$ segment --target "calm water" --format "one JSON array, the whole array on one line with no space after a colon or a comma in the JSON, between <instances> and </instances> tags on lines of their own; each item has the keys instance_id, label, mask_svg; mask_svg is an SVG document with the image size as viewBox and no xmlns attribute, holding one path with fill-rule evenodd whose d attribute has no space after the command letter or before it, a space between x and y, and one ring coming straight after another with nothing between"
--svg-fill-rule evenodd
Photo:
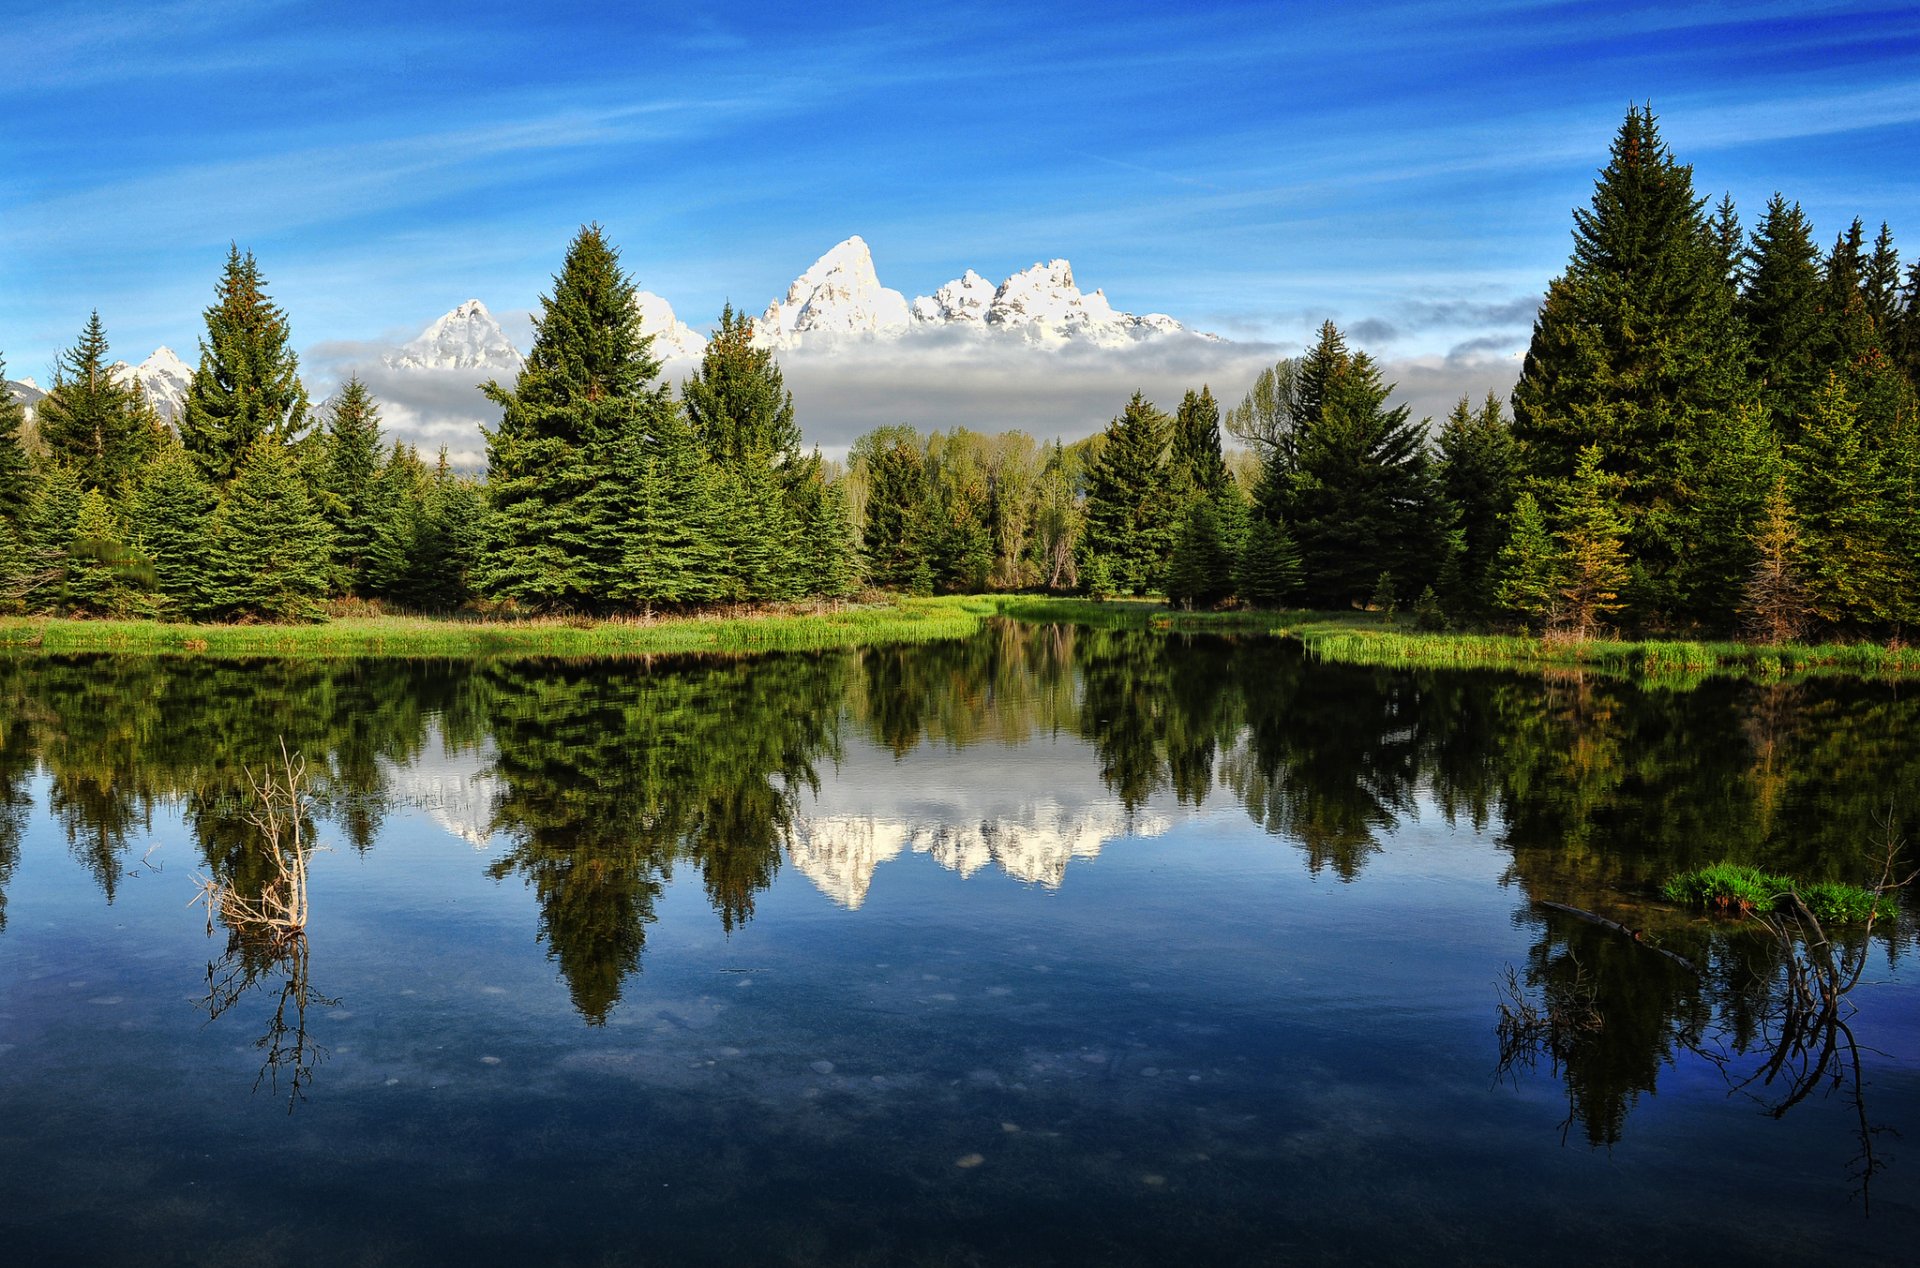
<instances>
[{"instance_id":1,"label":"calm water","mask_svg":"<svg viewBox=\"0 0 1920 1268\"><path fill-rule=\"evenodd\" d=\"M1273 643L1004 626L964 644L746 661L306 664L64 658L0 661L0 1252L10 1263L1074 1263L1908 1261L1920 1230L1920 1005L1911 922L1842 949L1867 963L1849 1002L1862 1071L1793 1099L1793 1066L1741 1088L1778 1050L1778 948L1764 936L1652 901L1667 873L1729 857L1817 877L1873 879L1889 813L1920 837L1920 694L1887 686L1707 684L1653 692L1595 678L1374 672L1316 665ZM315 769L314 916L305 946L279 954L233 943L189 904L198 873L257 888L263 869L239 781L287 740ZM1595 1026L1559 1026L1503 1067L1498 1021L1509 969L1523 1001L1587 1000ZM1701 967L1693 973L1620 934L1539 905L1562 902L1642 927Z\"/></svg>"}]
</instances>

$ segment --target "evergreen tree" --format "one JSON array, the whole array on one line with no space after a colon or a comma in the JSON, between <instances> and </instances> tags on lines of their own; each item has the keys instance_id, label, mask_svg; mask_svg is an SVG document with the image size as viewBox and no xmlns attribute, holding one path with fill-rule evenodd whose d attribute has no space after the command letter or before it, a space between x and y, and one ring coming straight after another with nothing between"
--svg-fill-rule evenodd
<instances>
[{"instance_id":1,"label":"evergreen tree","mask_svg":"<svg viewBox=\"0 0 1920 1268\"><path fill-rule=\"evenodd\" d=\"M719 466L738 472L755 463L795 469L799 467L801 439L791 395L770 349L754 344L752 318L734 312L729 303L723 309L718 328L706 344L698 371L681 385L682 402L695 438L704 453Z\"/></svg>"},{"instance_id":2,"label":"evergreen tree","mask_svg":"<svg viewBox=\"0 0 1920 1268\"><path fill-rule=\"evenodd\" d=\"M862 537L869 579L878 587L910 587L918 568L924 564L925 510L928 499L926 466L919 446L909 434L873 438L878 446L861 456L869 478Z\"/></svg>"},{"instance_id":3,"label":"evergreen tree","mask_svg":"<svg viewBox=\"0 0 1920 1268\"><path fill-rule=\"evenodd\" d=\"M1675 568L1679 550L1673 518L1685 495L1676 486L1680 452L1692 447L1706 421L1737 405L1745 388L1745 353L1733 315L1722 248L1693 191L1691 168L1676 163L1659 136L1651 110L1634 109L1620 128L1588 209L1575 211L1574 251L1565 274L1551 282L1513 398L1514 430L1527 468L1551 503L1565 500L1583 449L1597 445L1604 470L1619 477L1619 508L1625 520L1636 587L1651 616L1671 612L1683 601Z\"/></svg>"},{"instance_id":4,"label":"evergreen tree","mask_svg":"<svg viewBox=\"0 0 1920 1268\"><path fill-rule=\"evenodd\" d=\"M212 305L204 313L207 333L200 343L200 360L189 386L178 424L181 440L208 480L223 488L234 476L240 462L261 436L285 444L298 440L308 426L308 398L298 373L298 358L292 350L286 313L271 302L253 255L241 252L232 246Z\"/></svg>"},{"instance_id":5,"label":"evergreen tree","mask_svg":"<svg viewBox=\"0 0 1920 1268\"><path fill-rule=\"evenodd\" d=\"M381 424L378 406L367 387L355 375L328 408L324 425L320 486L328 519L334 530L335 560L349 586L364 587L367 557L380 526L379 509L374 501L375 483L381 464Z\"/></svg>"},{"instance_id":6,"label":"evergreen tree","mask_svg":"<svg viewBox=\"0 0 1920 1268\"><path fill-rule=\"evenodd\" d=\"M264 433L246 450L213 518L211 559L205 592L208 609L222 617L256 617L285 622L319 620L331 573L331 528L308 490L293 454L273 436Z\"/></svg>"},{"instance_id":7,"label":"evergreen tree","mask_svg":"<svg viewBox=\"0 0 1920 1268\"><path fill-rule=\"evenodd\" d=\"M1170 446L1170 481L1177 495L1185 499L1193 496L1210 497L1223 489L1230 479L1223 455L1219 407L1204 384L1199 392L1187 391L1175 415Z\"/></svg>"},{"instance_id":8,"label":"evergreen tree","mask_svg":"<svg viewBox=\"0 0 1920 1268\"><path fill-rule=\"evenodd\" d=\"M1741 594L1753 564L1754 534L1781 463L1779 444L1762 407L1752 402L1706 420L1681 458L1680 487L1687 495L1675 518L1677 528L1679 592L1686 596L1675 612L1712 629L1729 629L1735 624Z\"/></svg>"},{"instance_id":9,"label":"evergreen tree","mask_svg":"<svg viewBox=\"0 0 1920 1268\"><path fill-rule=\"evenodd\" d=\"M170 446L149 466L135 492L131 514L131 532L138 547L151 563L162 616L190 619L204 610L210 565L210 540L217 495L201 476L196 463L179 446Z\"/></svg>"},{"instance_id":10,"label":"evergreen tree","mask_svg":"<svg viewBox=\"0 0 1920 1268\"><path fill-rule=\"evenodd\" d=\"M1177 528L1167 466L1170 420L1137 391L1124 411L1107 426L1105 448L1088 475L1083 552L1106 560L1110 583L1119 593L1142 593L1162 584Z\"/></svg>"},{"instance_id":11,"label":"evergreen tree","mask_svg":"<svg viewBox=\"0 0 1920 1268\"><path fill-rule=\"evenodd\" d=\"M1191 500L1180 527L1167 571L1166 590L1169 602L1176 606L1210 608L1233 592L1236 558L1228 544L1215 497L1200 497Z\"/></svg>"},{"instance_id":12,"label":"evergreen tree","mask_svg":"<svg viewBox=\"0 0 1920 1268\"><path fill-rule=\"evenodd\" d=\"M1773 482L1754 542L1754 560L1741 605L1747 636L1771 645L1792 641L1806 629L1809 613L1808 600L1798 574L1799 537L1787 495L1784 473Z\"/></svg>"},{"instance_id":13,"label":"evergreen tree","mask_svg":"<svg viewBox=\"0 0 1920 1268\"><path fill-rule=\"evenodd\" d=\"M76 345L60 354L49 394L39 402L37 416L39 435L53 461L71 468L82 487L114 491L132 480L162 441L162 428L137 385L116 380L107 357L109 346L97 311L92 314Z\"/></svg>"},{"instance_id":14,"label":"evergreen tree","mask_svg":"<svg viewBox=\"0 0 1920 1268\"><path fill-rule=\"evenodd\" d=\"M1438 569L1438 545L1432 533L1436 501L1420 425L1410 421L1408 407L1387 405L1391 391L1368 354L1349 351L1339 330L1330 322L1323 325L1318 343L1300 362L1291 444L1274 450L1263 476L1260 513L1287 522L1301 551L1306 602L1319 607L1343 606L1366 599L1381 570L1389 571L1409 585L1424 585Z\"/></svg>"},{"instance_id":15,"label":"evergreen tree","mask_svg":"<svg viewBox=\"0 0 1920 1268\"><path fill-rule=\"evenodd\" d=\"M1255 516L1249 525L1235 572L1235 583L1240 598L1251 606L1271 608L1282 607L1293 599L1300 587L1303 575L1300 554L1284 522L1271 516Z\"/></svg>"},{"instance_id":16,"label":"evergreen tree","mask_svg":"<svg viewBox=\"0 0 1920 1268\"><path fill-rule=\"evenodd\" d=\"M1625 605L1618 597L1629 576L1624 551L1625 522L1614 506L1616 478L1603 471L1600 447L1590 444L1579 455L1561 534L1561 616L1569 633L1578 640L1595 637L1605 619L1618 613Z\"/></svg>"},{"instance_id":17,"label":"evergreen tree","mask_svg":"<svg viewBox=\"0 0 1920 1268\"><path fill-rule=\"evenodd\" d=\"M596 224L582 229L571 243L550 297L542 297L533 348L512 391L490 381L483 390L504 412L499 427L488 432L489 545L480 578L482 589L536 608L602 608L622 575L635 472L631 463L673 408L666 388L656 382L661 367L639 326L632 280L619 268L618 253Z\"/></svg>"},{"instance_id":18,"label":"evergreen tree","mask_svg":"<svg viewBox=\"0 0 1920 1268\"><path fill-rule=\"evenodd\" d=\"M1043 586L1052 591L1073 590L1079 581L1076 559L1081 531L1081 508L1075 490L1077 467L1073 452L1056 441L1046 448L1035 489L1031 527L1026 550L1034 574Z\"/></svg>"},{"instance_id":19,"label":"evergreen tree","mask_svg":"<svg viewBox=\"0 0 1920 1268\"><path fill-rule=\"evenodd\" d=\"M1532 491L1523 491L1517 498L1509 520L1506 542L1500 553L1496 599L1502 609L1543 625L1552 624L1560 610L1563 569L1562 553L1549 528L1545 515Z\"/></svg>"},{"instance_id":20,"label":"evergreen tree","mask_svg":"<svg viewBox=\"0 0 1920 1268\"><path fill-rule=\"evenodd\" d=\"M725 562L719 555L725 531L716 496L717 474L703 461L679 411L668 411L636 462L637 468L628 520L623 537L623 573L610 592L615 600L651 616L654 606L707 602L722 593Z\"/></svg>"},{"instance_id":21,"label":"evergreen tree","mask_svg":"<svg viewBox=\"0 0 1920 1268\"><path fill-rule=\"evenodd\" d=\"M1863 289L1867 264L1862 220L1855 218L1847 230L1838 236L1824 263L1822 304L1824 319L1823 341L1815 349L1824 368L1850 372L1871 357L1879 348L1879 337Z\"/></svg>"},{"instance_id":22,"label":"evergreen tree","mask_svg":"<svg viewBox=\"0 0 1920 1268\"><path fill-rule=\"evenodd\" d=\"M1814 244L1811 227L1797 203L1790 205L1777 192L1768 203L1765 216L1753 235L1747 284L1739 302L1739 312L1747 328L1763 398L1789 437L1809 409L1815 391L1826 375L1818 363L1825 321L1818 251Z\"/></svg>"},{"instance_id":23,"label":"evergreen tree","mask_svg":"<svg viewBox=\"0 0 1920 1268\"><path fill-rule=\"evenodd\" d=\"M1893 619L1895 559L1890 548L1894 534L1885 457L1866 428L1841 376L1831 373L1797 442L1787 447L1787 495L1799 518L1803 575L1812 611L1825 622L1857 629L1868 628Z\"/></svg>"},{"instance_id":24,"label":"evergreen tree","mask_svg":"<svg viewBox=\"0 0 1920 1268\"><path fill-rule=\"evenodd\" d=\"M63 605L68 612L105 617L126 617L151 614L152 606L148 593L154 575L148 561L128 547L125 528L112 501L96 487L89 489L81 499L73 535L67 546L67 573L63 590Z\"/></svg>"},{"instance_id":25,"label":"evergreen tree","mask_svg":"<svg viewBox=\"0 0 1920 1268\"><path fill-rule=\"evenodd\" d=\"M1441 428L1438 437L1437 484L1447 515L1447 548L1440 571L1445 581L1438 586L1438 599L1449 613L1469 618L1481 618L1494 608L1495 568L1506 539L1507 518L1517 494L1518 472L1517 456L1499 399L1491 392L1477 413L1463 396Z\"/></svg>"},{"instance_id":26,"label":"evergreen tree","mask_svg":"<svg viewBox=\"0 0 1920 1268\"><path fill-rule=\"evenodd\" d=\"M1883 221L1866 263L1861 281L1861 289L1869 319L1872 323L1880 348L1891 350L1892 336L1901 308L1901 275L1899 258L1889 226Z\"/></svg>"},{"instance_id":27,"label":"evergreen tree","mask_svg":"<svg viewBox=\"0 0 1920 1268\"><path fill-rule=\"evenodd\" d=\"M854 565L851 530L844 489L838 481L830 482L817 475L802 488L800 531L801 571L801 591L806 594L834 600L845 599L854 589Z\"/></svg>"},{"instance_id":28,"label":"evergreen tree","mask_svg":"<svg viewBox=\"0 0 1920 1268\"><path fill-rule=\"evenodd\" d=\"M16 544L34 495L33 471L23 443L22 431L25 421L25 408L7 386L4 359L0 357L0 524L5 525Z\"/></svg>"}]
</instances>

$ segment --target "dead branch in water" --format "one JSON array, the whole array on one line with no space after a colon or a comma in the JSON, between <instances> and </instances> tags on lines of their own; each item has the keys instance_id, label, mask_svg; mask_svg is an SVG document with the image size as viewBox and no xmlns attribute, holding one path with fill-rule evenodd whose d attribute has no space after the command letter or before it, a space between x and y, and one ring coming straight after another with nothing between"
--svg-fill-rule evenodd
<instances>
[{"instance_id":1,"label":"dead branch in water","mask_svg":"<svg viewBox=\"0 0 1920 1268\"><path fill-rule=\"evenodd\" d=\"M1685 957L1646 940L1643 931L1631 928L1618 922L1591 912L1564 904L1547 901L1539 901L1540 906L1619 932L1640 945L1663 956L1688 971L1697 975L1701 971L1692 961Z\"/></svg>"},{"instance_id":2,"label":"dead branch in water","mask_svg":"<svg viewBox=\"0 0 1920 1268\"><path fill-rule=\"evenodd\" d=\"M200 891L193 901L205 903L210 933L215 913L231 932L283 942L304 933L309 917L308 864L319 847L307 841L306 828L308 802L305 759L290 754L281 740L282 760L277 771L269 767L264 776L256 776L250 768L244 768L255 806L245 817L264 839L266 858L275 870L256 898L243 895L232 883L198 876Z\"/></svg>"}]
</instances>

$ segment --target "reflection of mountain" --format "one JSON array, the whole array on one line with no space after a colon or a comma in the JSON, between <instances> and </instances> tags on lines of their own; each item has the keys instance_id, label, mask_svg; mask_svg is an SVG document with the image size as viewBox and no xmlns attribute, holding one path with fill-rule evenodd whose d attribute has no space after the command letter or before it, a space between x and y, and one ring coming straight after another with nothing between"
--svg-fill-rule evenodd
<instances>
[{"instance_id":1,"label":"reflection of mountain","mask_svg":"<svg viewBox=\"0 0 1920 1268\"><path fill-rule=\"evenodd\" d=\"M501 794L500 779L489 773L495 757L491 743L482 743L478 748L449 753L433 736L421 751L404 764L382 761L388 804L420 808L444 830L477 848L486 848L492 841L494 816Z\"/></svg>"},{"instance_id":2,"label":"reflection of mountain","mask_svg":"<svg viewBox=\"0 0 1920 1268\"><path fill-rule=\"evenodd\" d=\"M1055 801L1028 806L1020 817L967 821L913 820L854 814L805 817L795 820L785 845L795 867L832 900L852 909L862 905L877 867L907 851L926 854L942 866L969 877L991 863L1016 879L1057 889L1072 858L1095 858L1107 841L1122 836L1158 836L1172 824L1164 815L1131 815L1119 805L1099 805L1070 812Z\"/></svg>"}]
</instances>

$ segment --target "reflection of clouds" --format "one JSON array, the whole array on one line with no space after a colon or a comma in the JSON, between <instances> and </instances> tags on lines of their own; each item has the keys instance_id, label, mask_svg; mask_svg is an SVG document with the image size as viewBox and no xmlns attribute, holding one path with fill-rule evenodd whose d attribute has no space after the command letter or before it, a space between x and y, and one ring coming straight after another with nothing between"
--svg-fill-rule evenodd
<instances>
[{"instance_id":1,"label":"reflection of clouds","mask_svg":"<svg viewBox=\"0 0 1920 1268\"><path fill-rule=\"evenodd\" d=\"M992 863L1017 880L1058 888L1072 859L1094 859L1107 841L1122 836L1157 836L1171 828L1171 820L1157 815L1131 816L1118 804L1071 812L1056 804L1040 804L1027 808L1024 817L959 822L913 821L858 814L798 819L786 839L789 856L795 867L834 902L857 909L864 901L877 867L907 851L929 855L937 864L968 877Z\"/></svg>"},{"instance_id":2,"label":"reflection of clouds","mask_svg":"<svg viewBox=\"0 0 1920 1268\"><path fill-rule=\"evenodd\" d=\"M1059 737L1010 746L987 742L966 747L924 746L899 757L865 745L851 745L837 772L795 816L786 844L795 868L838 904L859 908L880 865L909 852L925 854L942 866L968 877L991 865L1020 881L1060 887L1072 859L1093 859L1107 842L1123 836L1156 836L1171 828L1172 819L1149 809L1128 814L1102 783L1095 754L1079 739Z\"/></svg>"},{"instance_id":3,"label":"reflection of clouds","mask_svg":"<svg viewBox=\"0 0 1920 1268\"><path fill-rule=\"evenodd\" d=\"M480 850L491 845L493 817L501 794L501 780L491 772L496 756L490 741L478 747L448 753L437 733L432 733L418 756L404 764L383 761L387 804L423 810L440 828Z\"/></svg>"}]
</instances>

